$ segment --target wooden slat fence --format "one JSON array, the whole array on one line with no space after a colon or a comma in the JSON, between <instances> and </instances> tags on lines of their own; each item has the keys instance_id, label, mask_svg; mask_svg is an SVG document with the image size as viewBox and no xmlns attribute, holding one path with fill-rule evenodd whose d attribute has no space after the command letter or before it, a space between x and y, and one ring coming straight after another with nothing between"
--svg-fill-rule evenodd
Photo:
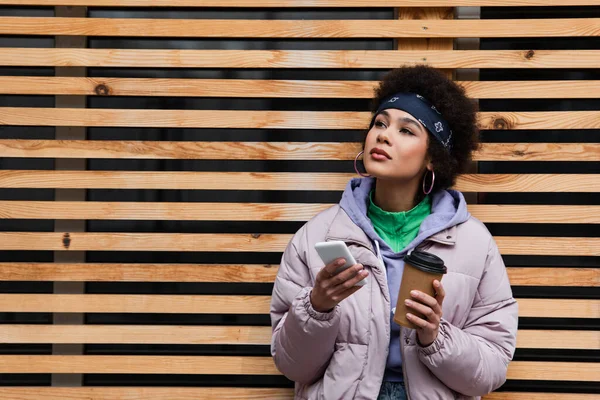
<instances>
[{"instance_id":1,"label":"wooden slat fence","mask_svg":"<svg viewBox=\"0 0 600 400\"><path fill-rule=\"evenodd\" d=\"M277 261L295 229L336 200L353 173L351 165L369 118L367 105L378 79L385 70L405 64L427 64L443 70L479 102L483 144L473 157L478 166L460 176L455 187L469 195L471 213L491 228L505 261L521 313L516 355L503 388L485 397L492 400L591 400L600 388L600 204L600 135L600 81L594 71L600 63L600 0L251 0L0 0L0 93L3 97L0 111L0 399L142 400L189 399L291 399L293 385L277 371L270 356L269 294L278 269ZM476 7L477 17L462 18L463 7ZM515 13L520 17L491 17L500 9ZM465 40L477 40L477 47L464 48ZM542 11L554 10L551 18L536 15ZM522 48L523 37L536 44ZM572 45L576 39L591 45Z\"/></svg>"}]
</instances>

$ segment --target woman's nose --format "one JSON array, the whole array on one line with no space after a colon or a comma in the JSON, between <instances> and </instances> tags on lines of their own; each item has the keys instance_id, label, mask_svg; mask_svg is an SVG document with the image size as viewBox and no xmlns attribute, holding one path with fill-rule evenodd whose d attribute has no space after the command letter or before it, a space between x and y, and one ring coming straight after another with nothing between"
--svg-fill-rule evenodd
<instances>
[{"instance_id":1,"label":"woman's nose","mask_svg":"<svg viewBox=\"0 0 600 400\"><path fill-rule=\"evenodd\" d=\"M385 143L389 145L391 145L388 134L387 135L387 130L384 131L379 133L377 137L377 142L380 143Z\"/></svg>"}]
</instances>

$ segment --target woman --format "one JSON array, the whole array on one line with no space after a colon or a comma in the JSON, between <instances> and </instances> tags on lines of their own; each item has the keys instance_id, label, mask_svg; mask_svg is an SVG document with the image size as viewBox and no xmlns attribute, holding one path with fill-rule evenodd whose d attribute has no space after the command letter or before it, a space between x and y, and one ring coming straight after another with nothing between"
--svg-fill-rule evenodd
<instances>
[{"instance_id":1,"label":"woman","mask_svg":"<svg viewBox=\"0 0 600 400\"><path fill-rule=\"evenodd\" d=\"M286 248L274 287L271 306L273 332L271 350L277 368L295 383L295 399L432 399L477 398L498 388L506 379L507 366L514 353L517 327L517 305L513 297L503 262L495 242L486 227L469 213L463 195L456 190L449 190L477 147L476 107L461 87L430 67L416 66L396 69L386 75L375 91L373 117L364 144L364 165L370 177L353 179L348 184L339 203L314 217L297 232ZM433 281L435 298L414 290L406 307L427 316L423 319L408 312L407 317L418 329L401 328L393 319L406 254L416 248L433 253L445 261L448 272L441 281ZM329 240L345 241L358 264L336 275L337 262L324 266L314 248L315 243ZM353 286L368 276L366 286Z\"/></svg>"}]
</instances>

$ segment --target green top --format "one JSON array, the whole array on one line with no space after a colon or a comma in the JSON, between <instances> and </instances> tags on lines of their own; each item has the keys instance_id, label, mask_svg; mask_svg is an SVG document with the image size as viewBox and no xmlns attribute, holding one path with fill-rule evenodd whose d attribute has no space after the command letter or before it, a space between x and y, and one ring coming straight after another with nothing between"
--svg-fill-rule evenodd
<instances>
[{"instance_id":1,"label":"green top","mask_svg":"<svg viewBox=\"0 0 600 400\"><path fill-rule=\"evenodd\" d=\"M369 199L369 204L367 212L367 216L371 221L377 234L391 247L394 252L399 252L407 246L417 235L422 222L431 212L431 197L428 195L417 205L412 209L408 211L396 212L389 212L382 209L373 203L373 191L370 192Z\"/></svg>"}]
</instances>

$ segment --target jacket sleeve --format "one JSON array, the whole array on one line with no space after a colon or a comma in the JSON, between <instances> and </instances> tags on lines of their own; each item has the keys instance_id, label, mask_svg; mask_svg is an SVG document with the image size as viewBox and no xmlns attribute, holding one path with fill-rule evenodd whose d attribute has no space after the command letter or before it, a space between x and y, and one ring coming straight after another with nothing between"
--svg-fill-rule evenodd
<instances>
[{"instance_id":1,"label":"jacket sleeve","mask_svg":"<svg viewBox=\"0 0 600 400\"><path fill-rule=\"evenodd\" d=\"M464 327L461 329L442 319L438 337L431 345L419 349L419 359L448 387L467 396L482 396L495 390L505 382L508 364L515 352L518 315L518 306L513 297L505 267L495 241L491 239L486 261L486 266L478 287L477 294Z\"/></svg>"},{"instance_id":2,"label":"jacket sleeve","mask_svg":"<svg viewBox=\"0 0 600 400\"><path fill-rule=\"evenodd\" d=\"M270 313L273 331L271 345L271 351L276 367L288 378L296 382L308 384L312 383L322 376L334 351L335 342L340 322L340 315L339 304L331 312L321 313L313 309L310 299L312 281L308 267L292 241L285 250L275 283L272 296Z\"/></svg>"}]
</instances>

